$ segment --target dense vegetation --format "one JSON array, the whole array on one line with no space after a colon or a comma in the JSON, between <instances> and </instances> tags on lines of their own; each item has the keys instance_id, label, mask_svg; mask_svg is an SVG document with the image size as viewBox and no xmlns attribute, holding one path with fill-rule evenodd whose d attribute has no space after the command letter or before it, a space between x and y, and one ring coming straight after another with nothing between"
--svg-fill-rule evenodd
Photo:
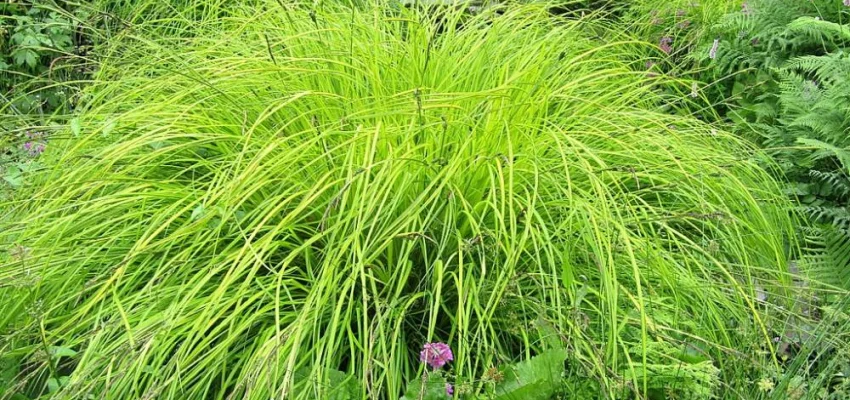
<instances>
[{"instance_id":1,"label":"dense vegetation","mask_svg":"<svg viewBox=\"0 0 850 400\"><path fill-rule=\"evenodd\" d=\"M712 61L704 79L722 82L713 89L731 98L730 108L726 112L738 133L764 146L778 163L784 176L790 182L786 191L800 199L800 209L817 224L805 232L813 246L825 250L822 255L826 259L814 259L818 279L850 290L850 244L848 204L850 184L849 175L850 159L845 149L850 145L850 62L846 52L850 39L850 6L833 1L752 1L747 8L727 16L715 26L718 42L716 60ZM698 53L705 64L710 50L704 49Z\"/></svg>"},{"instance_id":2,"label":"dense vegetation","mask_svg":"<svg viewBox=\"0 0 850 400\"><path fill-rule=\"evenodd\" d=\"M0 399L270 399L503 399L608 398L615 399L806 398L843 399L850 395L850 213L850 172L847 1L637 1L627 6L607 1L477 3L334 1L301 4L271 0L102 2L4 4L0 89L2 202L0 224Z\"/></svg>"}]
</instances>

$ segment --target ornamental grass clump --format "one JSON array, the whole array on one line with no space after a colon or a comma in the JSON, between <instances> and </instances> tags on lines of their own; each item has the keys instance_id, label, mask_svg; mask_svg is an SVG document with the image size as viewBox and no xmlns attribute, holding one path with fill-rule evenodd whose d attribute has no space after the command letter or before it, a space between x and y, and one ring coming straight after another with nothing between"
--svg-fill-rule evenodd
<instances>
[{"instance_id":1,"label":"ornamental grass clump","mask_svg":"<svg viewBox=\"0 0 850 400\"><path fill-rule=\"evenodd\" d=\"M0 234L0 244L28 248L27 255L0 261L0 356L20 365L6 391L33 394L51 391L59 398L258 399L368 398L396 399L431 368L420 360L423 343L437 343L452 351L439 372L451 377L455 396L476 396L489 390L482 376L512 376L497 369L554 348L565 348L567 367L551 376L581 383L596 396L656 390L655 366L676 367L675 349L699 349L699 377L684 380L674 390L713 391L742 335L770 338L755 298L756 285L779 294L785 274L787 234L791 231L787 207L774 181L751 160L751 148L697 121L661 113L656 88L665 80L648 76L630 56L643 43L603 42L584 36L587 23L553 20L542 5L492 9L471 17L447 8L438 18L421 11L372 7L285 8L272 0L263 7L246 9L228 18L198 23L194 38L145 37L142 25L116 45L100 70L67 134L56 136L20 202L8 205ZM341 389L351 397L333 397Z\"/></svg>"}]
</instances>

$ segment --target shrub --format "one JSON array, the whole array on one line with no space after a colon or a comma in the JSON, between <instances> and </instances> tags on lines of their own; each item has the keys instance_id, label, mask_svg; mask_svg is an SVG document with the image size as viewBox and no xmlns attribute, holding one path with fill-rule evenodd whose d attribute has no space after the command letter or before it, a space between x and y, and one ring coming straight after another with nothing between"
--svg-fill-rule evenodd
<instances>
[{"instance_id":1,"label":"shrub","mask_svg":"<svg viewBox=\"0 0 850 400\"><path fill-rule=\"evenodd\" d=\"M666 84L663 77L650 78L628 58L638 47L633 41L606 43L584 36L585 23L552 20L545 6L498 8L467 18L461 28L435 20L415 10L336 6L282 8L277 1L235 12L231 18L197 23L198 37L145 37L143 26L117 46L103 64L67 134L44 153L48 169L37 173L0 222L0 242L11 249L0 262L1 356L15 370L6 392L72 398L105 395L116 398L398 398L425 376L419 353L425 343L446 342L455 357L443 370L457 396L473 397L496 389L511 361L527 360L513 369L520 376L540 364L564 367L538 379L590 397L665 393L713 396L741 360L729 349L754 338L770 349L771 328L757 303L762 288L780 296L786 288L787 236L792 231L786 201L747 145L698 121L654 111L661 102L653 87ZM447 10L440 21L462 18L458 11Z\"/></svg>"},{"instance_id":2,"label":"shrub","mask_svg":"<svg viewBox=\"0 0 850 400\"><path fill-rule=\"evenodd\" d=\"M83 82L92 71L91 49L93 44L101 41L103 34L91 24L92 8L63 1L13 1L0 3L0 199L7 199L24 182L29 171L40 168L37 159L58 124L65 124L61 117L72 110Z\"/></svg>"},{"instance_id":3,"label":"shrub","mask_svg":"<svg viewBox=\"0 0 850 400\"><path fill-rule=\"evenodd\" d=\"M89 10L75 7L64 8L45 2L7 2L0 5L0 76L0 97L3 101L0 112L22 114L50 113L63 105L74 94L56 83L74 79L80 76L86 67L79 57L80 46L86 46L83 23L89 16ZM0 128L10 129L4 122Z\"/></svg>"}]
</instances>

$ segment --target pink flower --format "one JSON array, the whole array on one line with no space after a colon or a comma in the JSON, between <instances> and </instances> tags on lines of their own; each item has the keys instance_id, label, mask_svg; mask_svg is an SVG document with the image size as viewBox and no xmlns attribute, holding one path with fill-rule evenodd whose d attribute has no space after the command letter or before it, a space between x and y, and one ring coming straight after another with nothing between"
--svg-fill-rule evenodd
<instances>
[{"instance_id":1,"label":"pink flower","mask_svg":"<svg viewBox=\"0 0 850 400\"><path fill-rule=\"evenodd\" d=\"M453 355L450 348L446 343L428 343L423 345L423 349L420 354L420 361L426 363L434 369L438 369L444 366L448 362L453 360Z\"/></svg>"},{"instance_id":2,"label":"pink flower","mask_svg":"<svg viewBox=\"0 0 850 400\"><path fill-rule=\"evenodd\" d=\"M670 45L673 41L674 40L670 37L666 36L660 39L659 46L661 50L665 53L669 54L672 52L672 48Z\"/></svg>"},{"instance_id":3,"label":"pink flower","mask_svg":"<svg viewBox=\"0 0 850 400\"><path fill-rule=\"evenodd\" d=\"M715 39L711 48L709 52L709 58L712 59L716 59L719 46L719 39Z\"/></svg>"},{"instance_id":4,"label":"pink flower","mask_svg":"<svg viewBox=\"0 0 850 400\"><path fill-rule=\"evenodd\" d=\"M447 382L446 385L446 392L448 396L453 396L454 390L453 386L452 384Z\"/></svg>"}]
</instances>

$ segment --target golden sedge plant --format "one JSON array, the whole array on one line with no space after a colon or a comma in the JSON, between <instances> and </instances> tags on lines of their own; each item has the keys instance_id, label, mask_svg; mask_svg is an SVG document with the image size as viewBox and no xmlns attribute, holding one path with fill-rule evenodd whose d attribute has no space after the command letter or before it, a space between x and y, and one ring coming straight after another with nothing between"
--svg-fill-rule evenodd
<instances>
[{"instance_id":1,"label":"golden sedge plant","mask_svg":"<svg viewBox=\"0 0 850 400\"><path fill-rule=\"evenodd\" d=\"M5 205L0 241L9 251L0 262L0 357L20 365L6 395L52 393L57 398L215 399L328 398L343 376L352 398L395 399L428 368L419 358L424 343L445 342L455 355L443 368L458 397L475 398L497 379L494 368L538 354L553 343L568 349L567 379L589 382L596 396L655 391L655 371L679 365L670 348L700 348L705 356L690 383L696 393L711 393L722 377L727 353L746 334L770 340L756 302L756 286L781 289L786 265L787 207L775 183L749 157L755 153L734 138L697 121L658 113L660 76L646 76L641 64L627 60L644 45L628 41L605 43L582 34L588 23L553 19L542 5L492 9L472 17L450 8L426 11L382 6L288 6L272 1L196 25L197 37L146 36L140 25L115 46L88 92L79 115L43 155L47 168L34 176L19 201Z\"/></svg>"}]
</instances>

